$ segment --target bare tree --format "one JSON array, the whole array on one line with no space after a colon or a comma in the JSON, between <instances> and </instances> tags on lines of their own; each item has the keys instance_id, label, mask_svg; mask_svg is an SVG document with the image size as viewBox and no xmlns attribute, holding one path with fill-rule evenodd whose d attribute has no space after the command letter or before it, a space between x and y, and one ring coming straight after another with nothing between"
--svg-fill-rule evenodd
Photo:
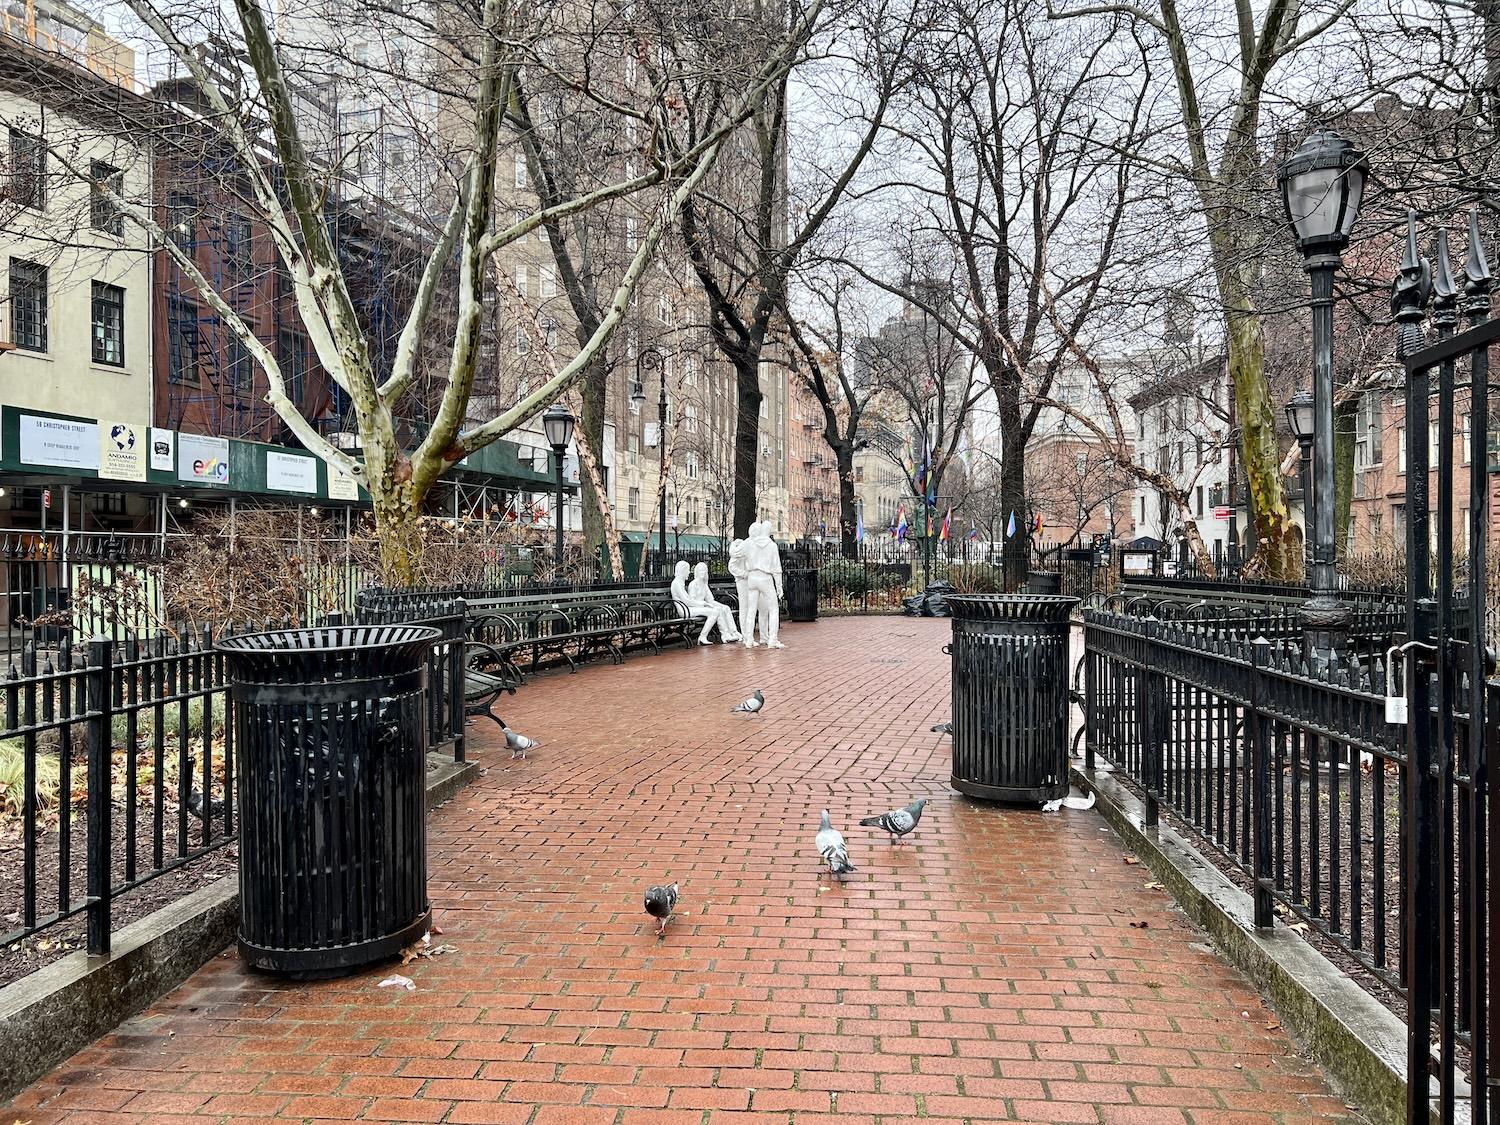
<instances>
[{"instance_id":1,"label":"bare tree","mask_svg":"<svg viewBox=\"0 0 1500 1125\"><path fill-rule=\"evenodd\" d=\"M905 0L881 0L847 7L853 25L826 45L822 67L812 76L804 75L803 101L817 104L817 136L798 148L799 170L794 177L787 172L792 145L786 80L767 87L753 108L748 132L737 138L732 185L708 180L685 200L680 212L681 233L694 271L707 299L713 342L735 371L736 399L734 533L743 537L757 517L758 430L762 397L759 374L774 322L785 305L789 276L807 245L828 220L877 143L894 96L906 78L905 60L917 23ZM692 98L686 108L696 136L716 118L718 96ZM786 9L766 0L755 0L751 9L759 19L781 20ZM868 75L869 89L850 82L851 69ZM832 142L845 134L853 138L842 150Z\"/></svg>"},{"instance_id":2,"label":"bare tree","mask_svg":"<svg viewBox=\"0 0 1500 1125\"><path fill-rule=\"evenodd\" d=\"M526 422L583 375L625 316L630 296L681 206L705 180L731 135L784 79L823 10L820 0L788 19L753 70L728 65L688 126L680 110L681 91L704 68L701 57L678 65L670 52L657 57L666 68L645 102L614 99L593 75L617 60L620 34L660 41L675 33L676 9L654 23L608 6L587 10L480 0L403 13L401 32L423 36L422 63L365 62L341 52L338 37L275 32L259 0L234 0L232 27L215 26L215 14L158 0L126 0L132 13L187 73L201 102L195 128L209 130L234 156L233 174L274 243L317 361L353 404L360 456L327 440L288 393L288 377L278 356L248 325L245 313L164 232L151 205L91 176L60 144L48 153L70 176L90 183L124 218L149 232L267 376L267 402L301 445L362 483L370 492L382 547L382 571L388 583L411 583L419 574L421 537L411 533L427 493L447 467ZM308 111L309 78L341 83L351 75L404 92L418 128L449 143L424 162L436 201L425 255L388 371L377 371L369 326L362 322L330 230L326 201L351 175L340 125ZM605 315L553 377L491 417L469 417L480 369L489 261L497 251L537 230L626 197L636 197L648 223L612 288ZM602 163L564 199L496 219L495 190L502 147L515 143L506 111L517 103L520 76L531 70L566 75L575 89L592 94L591 112L634 123L651 136L650 156L632 176ZM414 448L405 447L396 420L435 342L445 362ZM602 20L614 27L612 54L571 33L576 20ZM339 27L382 9L351 0L339 6ZM206 34L230 44L214 67L200 48ZM433 313L450 285L454 314L440 326Z\"/></svg>"},{"instance_id":3,"label":"bare tree","mask_svg":"<svg viewBox=\"0 0 1500 1125\"><path fill-rule=\"evenodd\" d=\"M1001 501L1004 512L1026 513L1025 452L1040 406L1078 333L1095 330L1096 313L1110 300L1110 280L1130 265L1119 241L1121 225L1135 198L1134 169L1115 152L1134 149L1150 126L1150 68L1122 63L1139 55L1122 19L1103 15L1067 27L1046 22L1041 0L946 0L919 54L922 65L893 127L909 154L908 164L889 175L886 192L898 208L892 236L899 249L898 282L887 281L891 268L875 261L860 271L931 316L975 357L997 398L1002 450ZM1013 535L1004 544L1008 581L1019 582L1026 570L1026 541Z\"/></svg>"}]
</instances>

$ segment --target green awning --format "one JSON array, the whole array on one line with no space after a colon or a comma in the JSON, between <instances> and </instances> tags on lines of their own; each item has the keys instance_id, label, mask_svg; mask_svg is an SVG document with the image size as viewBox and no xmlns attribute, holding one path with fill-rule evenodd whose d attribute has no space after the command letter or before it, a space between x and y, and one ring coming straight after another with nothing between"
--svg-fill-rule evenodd
<instances>
[{"instance_id":1,"label":"green awning","mask_svg":"<svg viewBox=\"0 0 1500 1125\"><path fill-rule=\"evenodd\" d=\"M724 549L726 543L717 536L687 533L679 534L669 527L666 540L668 550L683 550L696 552L719 551ZM635 531L620 532L622 543L641 544L646 540L646 533ZM654 531L649 535L652 548L658 542L658 535Z\"/></svg>"}]
</instances>

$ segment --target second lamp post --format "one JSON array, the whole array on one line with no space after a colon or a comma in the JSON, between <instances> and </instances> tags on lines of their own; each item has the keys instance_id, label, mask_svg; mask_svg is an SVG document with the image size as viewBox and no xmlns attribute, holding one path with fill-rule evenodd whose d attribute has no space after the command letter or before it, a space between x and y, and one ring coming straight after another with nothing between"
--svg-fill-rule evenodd
<instances>
[{"instance_id":1,"label":"second lamp post","mask_svg":"<svg viewBox=\"0 0 1500 1125\"><path fill-rule=\"evenodd\" d=\"M662 350L655 347L648 347L639 352L636 363L636 380L631 395L631 400L638 404L645 402L644 372L649 369L656 369L660 376L660 390L658 402L658 429L657 434L659 459L663 467L659 489L658 540L657 554L660 565L665 567L666 551L666 513L667 509L665 469L667 412L668 408L667 389L667 377Z\"/></svg>"},{"instance_id":2,"label":"second lamp post","mask_svg":"<svg viewBox=\"0 0 1500 1125\"><path fill-rule=\"evenodd\" d=\"M565 505L564 456L573 434L575 420L565 405L558 400L543 414L543 427L548 442L553 449L556 483L556 499L554 515L555 535L555 581L562 581L564 561L564 527Z\"/></svg>"},{"instance_id":3,"label":"second lamp post","mask_svg":"<svg viewBox=\"0 0 1500 1125\"><path fill-rule=\"evenodd\" d=\"M1334 425L1333 406L1333 280L1359 210L1368 169L1364 154L1350 141L1330 130L1319 130L1280 166L1278 180L1285 206L1310 278L1313 339L1313 379L1312 568L1309 597L1300 610L1309 657L1323 660L1345 646L1351 613L1336 590Z\"/></svg>"}]
</instances>

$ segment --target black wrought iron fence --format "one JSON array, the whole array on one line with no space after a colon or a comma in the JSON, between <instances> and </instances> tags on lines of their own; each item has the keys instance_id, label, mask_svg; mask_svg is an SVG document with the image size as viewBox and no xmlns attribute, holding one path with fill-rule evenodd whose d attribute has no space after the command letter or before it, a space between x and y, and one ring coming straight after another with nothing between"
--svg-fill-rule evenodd
<instances>
[{"instance_id":1,"label":"black wrought iron fence","mask_svg":"<svg viewBox=\"0 0 1500 1125\"><path fill-rule=\"evenodd\" d=\"M1408 726L1387 721L1386 694L1405 695L1399 654L1392 669L1387 652L1308 664L1298 639L1221 628L1214 623L1144 619L1092 611L1085 615L1085 755L1090 769L1102 755L1143 794L1148 825L1167 807L1216 852L1242 871L1253 889L1256 925L1271 926L1278 907L1342 949L1382 984L1404 997L1415 974L1436 974L1436 963L1412 953L1412 928L1434 927L1439 919L1414 920L1406 870L1408 841L1430 827L1412 823L1406 794ZM1477 958L1454 962L1454 1043L1469 1048L1482 1006L1468 998L1485 993L1487 967ZM1482 877L1473 848L1448 847L1443 882L1459 904ZM1468 736L1470 684L1460 677L1448 711L1428 710L1430 727L1451 724L1460 742ZM1471 770L1444 772L1444 791L1427 814L1436 821L1439 807L1468 808L1476 784ZM1496 714L1500 684L1486 686L1488 714ZM1460 846L1476 828L1468 821L1457 829ZM1404 642L1403 636L1386 634L1383 643Z\"/></svg>"}]
</instances>

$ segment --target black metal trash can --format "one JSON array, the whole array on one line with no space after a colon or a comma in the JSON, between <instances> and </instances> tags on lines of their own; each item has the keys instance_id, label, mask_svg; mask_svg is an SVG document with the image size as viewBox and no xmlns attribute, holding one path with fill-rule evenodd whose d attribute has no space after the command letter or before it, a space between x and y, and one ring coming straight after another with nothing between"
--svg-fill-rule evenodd
<instances>
[{"instance_id":1,"label":"black metal trash can","mask_svg":"<svg viewBox=\"0 0 1500 1125\"><path fill-rule=\"evenodd\" d=\"M217 647L228 658L240 823L240 953L255 968L304 976L333 976L393 955L425 933L431 921L425 862L425 811L427 650L441 636L437 628L417 625L383 625L273 631L225 639Z\"/></svg>"},{"instance_id":2,"label":"black metal trash can","mask_svg":"<svg viewBox=\"0 0 1500 1125\"><path fill-rule=\"evenodd\" d=\"M784 589L789 620L795 622L809 622L817 620L818 608L817 598L818 592L817 581L818 575L816 569L808 568L795 568L785 572Z\"/></svg>"},{"instance_id":3,"label":"black metal trash can","mask_svg":"<svg viewBox=\"0 0 1500 1125\"><path fill-rule=\"evenodd\" d=\"M1021 594L952 596L947 599L953 615L952 640L946 651L952 656L952 786L965 795L1000 801L1044 802L1068 793L1069 684L1068 679L1069 615L1079 599L1062 596Z\"/></svg>"}]
</instances>

